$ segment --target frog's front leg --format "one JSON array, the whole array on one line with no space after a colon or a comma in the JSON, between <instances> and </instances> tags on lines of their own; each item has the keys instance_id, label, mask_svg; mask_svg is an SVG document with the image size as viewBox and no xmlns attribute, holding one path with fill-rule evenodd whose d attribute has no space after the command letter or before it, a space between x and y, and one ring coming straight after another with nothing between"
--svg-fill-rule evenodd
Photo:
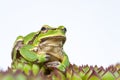
<instances>
[{"instance_id":1,"label":"frog's front leg","mask_svg":"<svg viewBox=\"0 0 120 80\"><path fill-rule=\"evenodd\" d=\"M49 67L53 67L54 69L54 67L63 72L65 72L66 67L68 67L70 63L69 62L68 56L65 54L64 53L64 57L62 61L62 62L57 61L49 62L46 64L48 68Z\"/></svg>"},{"instance_id":2,"label":"frog's front leg","mask_svg":"<svg viewBox=\"0 0 120 80\"><path fill-rule=\"evenodd\" d=\"M68 67L70 65L68 57L65 53L64 56L63 60L57 67L58 69L64 72L67 66Z\"/></svg>"},{"instance_id":3,"label":"frog's front leg","mask_svg":"<svg viewBox=\"0 0 120 80\"><path fill-rule=\"evenodd\" d=\"M31 62L42 63L48 61L50 56L49 55L45 55L47 54L43 52L44 53L41 53L37 54L37 53L33 51L34 47L35 46L29 45L25 45L19 50L21 55L22 55L22 57Z\"/></svg>"}]
</instances>

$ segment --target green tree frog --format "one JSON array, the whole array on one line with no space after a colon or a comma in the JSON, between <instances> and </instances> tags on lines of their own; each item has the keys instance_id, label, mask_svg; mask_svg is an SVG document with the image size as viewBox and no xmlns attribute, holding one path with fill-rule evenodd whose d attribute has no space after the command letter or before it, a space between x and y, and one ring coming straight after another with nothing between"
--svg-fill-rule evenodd
<instances>
[{"instance_id":1,"label":"green tree frog","mask_svg":"<svg viewBox=\"0 0 120 80\"><path fill-rule=\"evenodd\" d=\"M34 73L34 74L38 73L38 72L43 66L47 68L57 68L59 70L64 72L67 66L69 66L69 60L67 54L64 52L63 47L64 44L66 40L65 32L66 34L66 28L63 26L59 26L58 28L54 28L47 25L44 25L41 29L40 31L34 32L31 33L23 37L24 36L18 36L14 44L14 46L12 52L12 61L11 68L14 70L19 69L25 71L25 73L28 73L31 69Z\"/></svg>"}]
</instances>

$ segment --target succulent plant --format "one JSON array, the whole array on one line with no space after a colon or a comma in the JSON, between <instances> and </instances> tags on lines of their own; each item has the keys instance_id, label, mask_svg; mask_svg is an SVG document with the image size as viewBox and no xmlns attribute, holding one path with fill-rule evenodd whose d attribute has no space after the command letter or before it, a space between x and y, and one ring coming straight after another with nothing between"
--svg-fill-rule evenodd
<instances>
[{"instance_id":1,"label":"succulent plant","mask_svg":"<svg viewBox=\"0 0 120 80\"><path fill-rule=\"evenodd\" d=\"M9 69L6 71L0 71L0 80L120 80L120 64L112 65L105 69L106 68L95 66L87 66L89 65L82 66L78 66L74 64L70 64L69 59L66 53L64 52L63 47L64 44L66 39L65 32L66 34L66 28L63 26L59 26L58 28L54 28L50 26L46 25L44 25L41 29L40 31L29 33L28 35L24 36L18 36L16 40L15 41L12 51L12 61L11 68L7 68Z\"/></svg>"},{"instance_id":2,"label":"succulent plant","mask_svg":"<svg viewBox=\"0 0 120 80\"><path fill-rule=\"evenodd\" d=\"M45 72L41 69L37 75L36 74L35 76L33 71L29 71L29 74L27 74L20 70L16 70L16 72L13 72L10 68L6 71L0 71L0 80L120 80L120 64L114 65L112 65L106 68L95 66L90 66L86 65L82 66L78 66L74 64L72 65L71 65L68 67L67 67L65 72L61 72L61 71L55 68L55 69L48 74L44 73Z\"/></svg>"}]
</instances>

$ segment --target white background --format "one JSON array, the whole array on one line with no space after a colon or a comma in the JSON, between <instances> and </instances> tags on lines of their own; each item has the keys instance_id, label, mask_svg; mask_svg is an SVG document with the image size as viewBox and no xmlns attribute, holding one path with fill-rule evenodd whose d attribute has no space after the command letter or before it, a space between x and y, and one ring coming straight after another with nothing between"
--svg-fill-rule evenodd
<instances>
[{"instance_id":1,"label":"white background","mask_svg":"<svg viewBox=\"0 0 120 80\"><path fill-rule=\"evenodd\" d=\"M11 51L15 40L18 35L25 35L31 32L40 30L41 26L45 24L47 24L51 26L56 27L60 25L64 25L67 29L67 40L64 46L64 49L68 55L70 60L72 64L74 63L78 65L87 65L85 64L91 65L95 65L107 67L108 65L115 64L119 62L120 62L120 0L0 0L0 52L0 69L6 70L9 65L10 67L11 61Z\"/></svg>"}]
</instances>

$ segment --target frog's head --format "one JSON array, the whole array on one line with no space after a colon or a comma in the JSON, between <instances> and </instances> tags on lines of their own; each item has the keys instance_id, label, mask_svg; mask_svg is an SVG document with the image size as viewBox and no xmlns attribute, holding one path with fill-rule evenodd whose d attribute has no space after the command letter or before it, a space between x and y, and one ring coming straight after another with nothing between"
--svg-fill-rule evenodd
<instances>
[{"instance_id":1,"label":"frog's head","mask_svg":"<svg viewBox=\"0 0 120 80\"><path fill-rule=\"evenodd\" d=\"M57 41L62 41L62 43L63 45L66 40L66 35L65 37L66 29L64 26L59 26L58 28L54 28L47 25L44 25L41 29L38 34L38 36L34 42L34 45L38 46L37 45L46 41L51 40L55 43Z\"/></svg>"},{"instance_id":2,"label":"frog's head","mask_svg":"<svg viewBox=\"0 0 120 80\"><path fill-rule=\"evenodd\" d=\"M39 51L37 52L38 54L42 51L43 52L48 53L48 54L53 56L60 60L64 59L63 58L63 45L66 39L65 32L66 34L66 28L63 26L59 26L58 28L54 28L47 25L44 25L41 29L39 33L38 34L38 35L35 40L34 43L34 45L38 47L37 49L41 49L36 51Z\"/></svg>"}]
</instances>

